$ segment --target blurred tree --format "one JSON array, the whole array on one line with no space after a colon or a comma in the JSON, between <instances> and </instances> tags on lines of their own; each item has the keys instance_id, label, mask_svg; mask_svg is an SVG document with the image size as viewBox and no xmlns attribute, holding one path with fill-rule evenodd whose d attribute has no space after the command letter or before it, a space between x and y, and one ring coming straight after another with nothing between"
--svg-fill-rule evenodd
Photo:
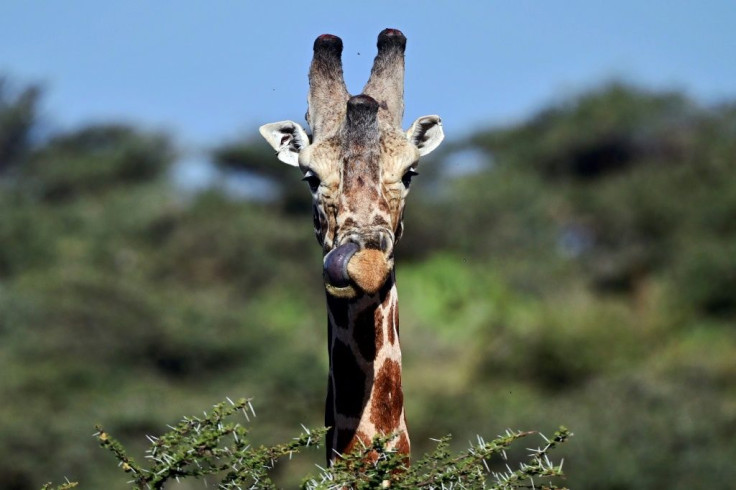
<instances>
[{"instance_id":1,"label":"blurred tree","mask_svg":"<svg viewBox=\"0 0 736 490\"><path fill-rule=\"evenodd\" d=\"M678 157L688 150L689 136L701 110L680 93L652 93L619 83L613 83L603 88L542 111L530 121L517 127L490 133L480 133L471 139L474 144L510 159L508 163L521 165L534 170L546 178L558 180L581 179L597 179L638 165L649 164L671 165L677 163Z\"/></svg>"},{"instance_id":2,"label":"blurred tree","mask_svg":"<svg viewBox=\"0 0 736 490\"><path fill-rule=\"evenodd\" d=\"M6 78L0 76L0 178L21 161L27 154L32 144L31 132L37 120L37 107L40 94L40 89L36 86L29 86L19 91L14 91Z\"/></svg>"},{"instance_id":3,"label":"blurred tree","mask_svg":"<svg viewBox=\"0 0 736 490\"><path fill-rule=\"evenodd\" d=\"M486 223L497 222L503 216L523 216L526 210L536 209L532 215L539 225L527 222L512 233L520 238L519 246L525 247L549 233L531 234L545 224L556 223L557 241L562 251L579 260L586 268L597 290L632 293L635 298L645 293L649 277L665 275L694 256L693 239L708 250L723 245L713 256L730 256L730 243L735 242L736 202L733 191L736 180L736 126L733 106L702 108L679 93L652 93L615 82L604 88L543 111L529 122L510 128L480 133L472 137L469 144L484 150L496 167L486 175L504 181L504 187L518 180L527 191L527 200L502 210L481 190L457 196L473 195L474 202L464 201L458 206L471 216L488 216ZM731 284L732 266L724 266L709 275L712 284ZM709 300L702 297L706 289L700 288L699 305L733 303L724 298ZM468 183L472 187L490 189L487 177L481 176ZM677 278L677 290L684 291L695 283ZM703 308L707 311L731 311L731 307ZM500 205L511 204L507 199L501 199ZM524 195L517 188L513 196ZM479 230L480 222L470 227ZM533 179L542 179L535 187Z\"/></svg>"},{"instance_id":4,"label":"blurred tree","mask_svg":"<svg viewBox=\"0 0 736 490\"><path fill-rule=\"evenodd\" d=\"M301 176L298 170L292 169L276 160L272 150L261 141L255 142L248 140L223 144L212 151L213 162L219 167L227 171L255 175L266 179L277 187L278 198L274 204L289 214L312 215L311 196L307 190L307 186L300 181Z\"/></svg>"},{"instance_id":5,"label":"blurred tree","mask_svg":"<svg viewBox=\"0 0 736 490\"><path fill-rule=\"evenodd\" d=\"M32 154L22 169L22 177L38 195L47 200L67 199L86 193L99 193L111 186L130 184L152 180L162 176L174 157L173 147L165 136L157 134L146 134L127 126L111 124L102 126L93 126L56 136Z\"/></svg>"}]
</instances>

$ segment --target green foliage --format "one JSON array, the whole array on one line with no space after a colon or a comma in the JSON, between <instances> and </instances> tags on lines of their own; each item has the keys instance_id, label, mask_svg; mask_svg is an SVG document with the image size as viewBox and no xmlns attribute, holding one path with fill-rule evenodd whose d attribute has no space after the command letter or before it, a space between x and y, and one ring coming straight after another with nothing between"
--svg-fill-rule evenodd
<instances>
[{"instance_id":1,"label":"green foliage","mask_svg":"<svg viewBox=\"0 0 736 490\"><path fill-rule=\"evenodd\" d=\"M37 121L37 107L40 96L40 89L35 86L26 87L20 90L14 90L6 78L0 76L0 176L8 173L15 167L21 163L32 145L32 131Z\"/></svg>"},{"instance_id":2,"label":"green foliage","mask_svg":"<svg viewBox=\"0 0 736 490\"><path fill-rule=\"evenodd\" d=\"M117 125L93 126L55 137L42 148L34 153L26 165L22 166L22 177L30 191L47 200L56 201L84 194L96 194L114 185L148 181L162 175L173 158L173 151L167 138L161 135L143 134L129 127Z\"/></svg>"},{"instance_id":3,"label":"green foliage","mask_svg":"<svg viewBox=\"0 0 736 490\"><path fill-rule=\"evenodd\" d=\"M247 421L255 414L250 400L243 399L236 402L229 401L220 403L202 417L186 417L169 432L158 437L146 436L152 444L145 454L150 464L142 465L129 456L121 443L100 427L95 435L102 447L113 453L121 469L132 477L131 483L140 489L161 489L168 482L190 478L216 480L217 488L277 488L269 475L278 460L288 456L289 460L303 449L320 444L326 434L325 428L307 430L287 444L255 447L248 440L248 429L231 418L241 410ZM550 451L566 441L571 434L563 427L543 447L532 450L528 461L514 471L507 465L504 471L491 471L488 461L496 456L507 460L506 450L518 440L533 433L509 431L488 443L481 438L467 450L457 454L450 452L449 437L437 440L437 448L409 467L405 456L390 449L391 436L375 438L372 444L337 459L334 464L322 470L318 477L305 479L301 487L310 490L348 488L355 490L381 488L411 489L422 488L485 488L502 490L535 486L534 479L545 488L557 488L549 479L563 477L562 464L554 465L549 458Z\"/></svg>"},{"instance_id":4,"label":"green foliage","mask_svg":"<svg viewBox=\"0 0 736 490\"><path fill-rule=\"evenodd\" d=\"M614 82L604 88L564 102L558 106L543 110L529 122L508 130L477 134L473 139L476 144L507 156L513 156L514 162L533 170L552 180L597 179L620 172L628 168L654 164L667 164L668 159L688 149L688 132L699 115L697 106L678 93L654 94Z\"/></svg>"},{"instance_id":5,"label":"green foliage","mask_svg":"<svg viewBox=\"0 0 736 490\"><path fill-rule=\"evenodd\" d=\"M554 465L549 458L549 452L567 440L571 434L566 428L560 428L552 440L547 439L544 447L530 450L529 463L521 463L515 471L506 464L505 470L493 471L488 462L494 458L508 459L505 451L520 439L529 436L533 432L516 432L510 431L488 442L479 436L469 449L454 454L449 447L450 436L436 440L436 447L416 462L407 467L404 456L387 448L390 437L374 439L373 444L336 460L334 464L323 471L319 478L307 480L302 487L311 490L326 490L339 488L362 489L386 488L407 489L426 488L430 489L449 488L484 488L502 490L534 487L541 484L540 488L553 489L558 488L552 481L563 477L562 464Z\"/></svg>"},{"instance_id":6,"label":"green foliage","mask_svg":"<svg viewBox=\"0 0 736 490\"><path fill-rule=\"evenodd\" d=\"M217 475L219 488L276 488L267 473L279 459L286 456L290 458L301 449L318 443L326 434L326 429L307 431L289 443L268 447L253 448L247 438L248 430L243 426L230 420L233 414L240 411L249 420L247 409L255 416L250 400L243 399L236 402L229 401L215 405L208 415L205 411L204 417L186 417L169 432L159 437L147 436L152 444L145 457L151 461L151 466L143 466L127 455L123 445L98 426L97 437L101 446L114 454L122 470L133 476L131 482L141 489L160 489L167 481L189 478L205 478L211 475Z\"/></svg>"},{"instance_id":7,"label":"green foliage","mask_svg":"<svg viewBox=\"0 0 736 490\"><path fill-rule=\"evenodd\" d=\"M52 486L52 483L48 483L43 485L40 490L67 490L78 487L78 482L69 482L67 483L55 486Z\"/></svg>"},{"instance_id":8,"label":"green foliage","mask_svg":"<svg viewBox=\"0 0 736 490\"><path fill-rule=\"evenodd\" d=\"M650 93L615 83L546 110L528 122L515 127L478 133L468 143L487 155L494 169L458 181L461 187L438 206L461 210L453 216L450 246L482 256L512 253L526 262L537 256L552 264L554 259L543 254L555 249L578 260L592 285L602 293L640 294L648 279L661 277L672 283L677 299L705 314L730 315L734 310L733 296L723 297L733 277L733 265L727 260L715 264L716 257L732 257L731 245L736 242L736 201L733 194L736 187L736 113L731 105L704 109L678 93ZM711 289L691 282L694 274L713 282ZM481 230L471 235L460 233L461 229Z\"/></svg>"}]
</instances>

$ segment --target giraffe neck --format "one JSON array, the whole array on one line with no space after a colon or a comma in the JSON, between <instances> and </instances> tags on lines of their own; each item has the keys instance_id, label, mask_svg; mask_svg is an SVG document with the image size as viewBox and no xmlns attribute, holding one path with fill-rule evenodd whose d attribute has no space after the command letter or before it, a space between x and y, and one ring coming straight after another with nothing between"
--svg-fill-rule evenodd
<instances>
[{"instance_id":1,"label":"giraffe neck","mask_svg":"<svg viewBox=\"0 0 736 490\"><path fill-rule=\"evenodd\" d=\"M327 436L327 460L332 461L340 454L349 452L362 444L369 445L375 435L396 435L390 445L408 456L410 447L405 418L401 380L401 355L399 335L397 294L393 271L385 285L373 296L364 295L351 299L343 299L328 295L328 343L330 366L325 422L330 429Z\"/></svg>"}]
</instances>

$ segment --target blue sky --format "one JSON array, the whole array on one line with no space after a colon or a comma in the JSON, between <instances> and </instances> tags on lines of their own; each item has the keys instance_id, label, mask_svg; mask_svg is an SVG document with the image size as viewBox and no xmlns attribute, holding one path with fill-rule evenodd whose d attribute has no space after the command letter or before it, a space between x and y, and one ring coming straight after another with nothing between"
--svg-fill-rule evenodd
<instances>
[{"instance_id":1,"label":"blue sky","mask_svg":"<svg viewBox=\"0 0 736 490\"><path fill-rule=\"evenodd\" d=\"M440 113L449 138L456 139L483 127L522 119L543 106L614 78L658 89L677 88L708 104L736 97L736 7L731 0L689 2L673 0L599 2L587 1L456 1L286 2L163 0L4 0L0 5L0 72L18 83L39 82L45 87L44 114L54 127L64 129L90 122L121 120L171 131L185 145L205 147L255 133L259 124L288 118L302 123L306 107L307 73L314 37L330 32L343 37L346 78L350 92L358 93L367 79L379 30L389 26L401 29L408 36L405 127L419 115Z\"/></svg>"}]
</instances>

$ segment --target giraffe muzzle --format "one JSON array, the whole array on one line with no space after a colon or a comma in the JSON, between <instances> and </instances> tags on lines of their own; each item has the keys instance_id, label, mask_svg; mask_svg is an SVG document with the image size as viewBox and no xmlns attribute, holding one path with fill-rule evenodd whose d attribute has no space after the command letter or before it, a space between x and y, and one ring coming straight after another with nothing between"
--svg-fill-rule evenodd
<instances>
[{"instance_id":1,"label":"giraffe muzzle","mask_svg":"<svg viewBox=\"0 0 736 490\"><path fill-rule=\"evenodd\" d=\"M326 287L329 293L335 296L350 297L355 296L359 290L369 294L375 294L386 281L391 270L392 265L383 251L372 248L362 248L354 242L347 242L333 250L324 257L324 277Z\"/></svg>"}]
</instances>

